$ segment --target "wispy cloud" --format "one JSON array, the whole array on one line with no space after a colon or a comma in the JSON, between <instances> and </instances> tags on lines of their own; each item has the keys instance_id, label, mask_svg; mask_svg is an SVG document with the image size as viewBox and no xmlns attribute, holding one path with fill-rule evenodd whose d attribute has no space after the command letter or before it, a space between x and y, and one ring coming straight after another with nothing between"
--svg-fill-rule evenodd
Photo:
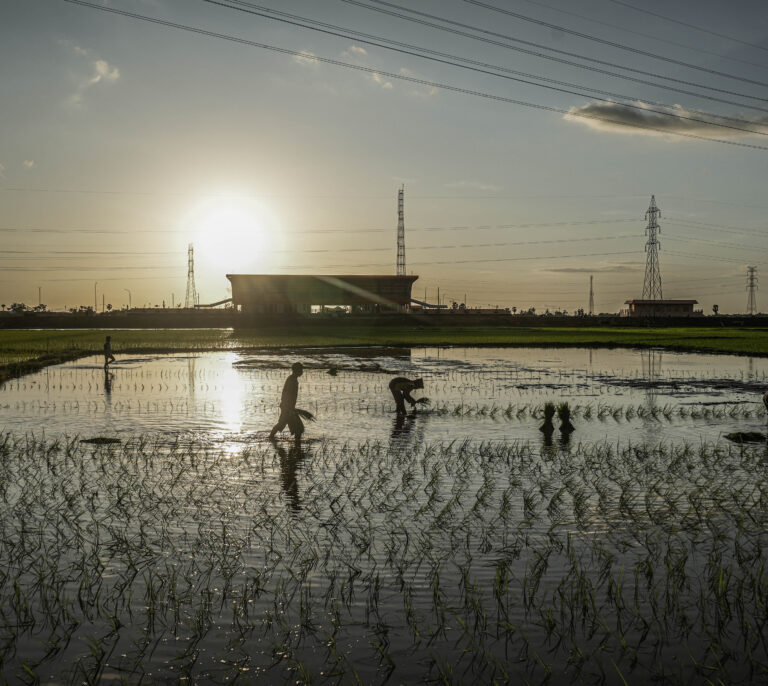
<instances>
[{"instance_id":1,"label":"wispy cloud","mask_svg":"<svg viewBox=\"0 0 768 686\"><path fill-rule=\"evenodd\" d=\"M35 165L35 164L34 160L24 160L23 162L23 166L27 169L32 169Z\"/></svg>"},{"instance_id":2,"label":"wispy cloud","mask_svg":"<svg viewBox=\"0 0 768 686\"><path fill-rule=\"evenodd\" d=\"M384 89L389 90L393 89L394 87L393 83L386 77L382 75L377 72L373 72L370 76L370 79L377 85Z\"/></svg>"},{"instance_id":3,"label":"wispy cloud","mask_svg":"<svg viewBox=\"0 0 768 686\"><path fill-rule=\"evenodd\" d=\"M73 50L79 56L88 58L90 70L87 74L79 76L76 90L68 99L68 104L78 107L83 104L85 93L90 89L100 83L108 83L117 81L120 76L119 69L103 59L96 57L90 50L74 45Z\"/></svg>"},{"instance_id":4,"label":"wispy cloud","mask_svg":"<svg viewBox=\"0 0 768 686\"><path fill-rule=\"evenodd\" d=\"M667 109L672 117L650 110L653 106L638 100L630 107L616 103L594 102L578 107L571 108L564 118L585 125L594 130L606 132L645 135L688 134L732 139L751 137L764 133L768 134L768 116L747 118L733 116L742 121L738 122L720 119L676 105ZM756 133L739 130L745 128L760 132ZM716 125L714 122L734 127L730 128Z\"/></svg>"},{"instance_id":5,"label":"wispy cloud","mask_svg":"<svg viewBox=\"0 0 768 686\"><path fill-rule=\"evenodd\" d=\"M0 178L5 178L5 173L4 175L5 167L1 162L0 164Z\"/></svg>"},{"instance_id":6,"label":"wispy cloud","mask_svg":"<svg viewBox=\"0 0 768 686\"><path fill-rule=\"evenodd\" d=\"M320 66L320 62L315 59L316 55L310 51L306 50L302 50L300 55L296 55L292 58L294 63L298 64L302 66L313 68L317 68Z\"/></svg>"},{"instance_id":7,"label":"wispy cloud","mask_svg":"<svg viewBox=\"0 0 768 686\"><path fill-rule=\"evenodd\" d=\"M367 56L368 52L365 48L353 44L348 48L340 54L343 57L349 58L356 57Z\"/></svg>"},{"instance_id":8,"label":"wispy cloud","mask_svg":"<svg viewBox=\"0 0 768 686\"><path fill-rule=\"evenodd\" d=\"M433 86L425 84L423 85L410 82L411 90L411 94L420 97L429 97L437 95L439 91L439 89ZM405 77L419 79L419 75L406 68L400 68L399 74Z\"/></svg>"}]
</instances>

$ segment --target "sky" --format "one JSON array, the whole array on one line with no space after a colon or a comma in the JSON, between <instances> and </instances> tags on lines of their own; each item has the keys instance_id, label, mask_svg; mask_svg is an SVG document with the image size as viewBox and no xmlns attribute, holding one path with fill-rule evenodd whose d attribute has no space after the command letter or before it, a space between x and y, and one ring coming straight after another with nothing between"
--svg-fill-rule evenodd
<instances>
[{"instance_id":1,"label":"sky","mask_svg":"<svg viewBox=\"0 0 768 686\"><path fill-rule=\"evenodd\" d=\"M593 276L595 312L616 312L644 293L646 211L653 195L661 211L659 258L664 298L695 298L704 312L743 313L747 306L747 265L768 276L768 3L757 0L365 0L0 0L0 303L45 304L54 311L81 305L148 306L185 302L189 244L193 245L195 282L202 304L229 297L227 273L396 273L397 194L404 187L407 273L418 274L413 297L469 304L555 311L588 308L589 278ZM768 277L756 296L758 311L768 312Z\"/></svg>"}]
</instances>

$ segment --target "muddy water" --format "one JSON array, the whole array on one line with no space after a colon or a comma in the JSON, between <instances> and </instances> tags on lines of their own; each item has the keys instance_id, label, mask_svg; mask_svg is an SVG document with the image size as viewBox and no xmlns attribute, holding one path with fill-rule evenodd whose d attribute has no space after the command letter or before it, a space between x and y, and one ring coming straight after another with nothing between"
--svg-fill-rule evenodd
<instances>
[{"instance_id":1,"label":"muddy water","mask_svg":"<svg viewBox=\"0 0 768 686\"><path fill-rule=\"evenodd\" d=\"M10 682L247 683L764 683L767 678L765 599L768 595L768 485L764 447L729 446L724 432L765 430L765 414L759 399L767 380L768 360L626 350L417 349L322 350L263 355L227 353L121 358L106 377L97 357L55 367L0 388L0 667L0 677ZM299 405L318 415L303 446L266 442L288 367L298 359L308 367L300 386ZM423 378L431 405L397 425L386 383L395 373ZM557 430L548 445L539 430L541 404L566 401L573 407L576 430L566 443ZM75 437L119 437L119 444L92 446Z\"/></svg>"},{"instance_id":2,"label":"muddy water","mask_svg":"<svg viewBox=\"0 0 768 686\"><path fill-rule=\"evenodd\" d=\"M732 356L679 354L657 351L557 349L432 348L303 350L299 353L249 355L229 352L120 358L105 376L99 356L53 367L0 387L0 427L18 432L43 431L49 436L66 435L123 437L139 433L192 434L207 439L237 443L262 439L275 420L281 388L291 363L300 359L305 365L298 405L314 413L318 420L309 426L307 436L345 442L390 439L393 435L416 434L422 442L460 439L540 441L541 404L568 402L575 411L573 441L603 441L718 440L722 434L734 431L761 431L765 429L760 397L768 384L768 360ZM398 426L387 382L395 374L423 378L430 403Z\"/></svg>"}]
</instances>

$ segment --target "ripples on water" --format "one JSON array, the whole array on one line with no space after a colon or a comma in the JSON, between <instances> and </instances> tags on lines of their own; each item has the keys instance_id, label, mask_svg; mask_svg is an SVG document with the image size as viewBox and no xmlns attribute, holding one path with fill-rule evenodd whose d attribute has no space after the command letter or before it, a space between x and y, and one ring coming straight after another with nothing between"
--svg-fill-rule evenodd
<instances>
[{"instance_id":1,"label":"ripples on water","mask_svg":"<svg viewBox=\"0 0 768 686\"><path fill-rule=\"evenodd\" d=\"M768 485L764 447L733 447L720 436L734 430L765 430L760 400L767 362L745 358L628 351L485 349L386 351L306 351L286 357L225 353L121 359L106 380L98 358L67 364L4 385L0 397L0 583L0 673L5 679L71 683L104 679L264 683L399 683L435 680L447 683L542 682L645 683L759 682L765 677L768 520ZM298 359L306 364L298 404L318 415L302 446L265 442L289 365ZM396 424L387 383L394 373L423 377L431 408ZM544 440L538 429L542 403L564 401L577 408L571 440ZM121 444L100 446L80 443L76 437L119 436Z\"/></svg>"}]
</instances>

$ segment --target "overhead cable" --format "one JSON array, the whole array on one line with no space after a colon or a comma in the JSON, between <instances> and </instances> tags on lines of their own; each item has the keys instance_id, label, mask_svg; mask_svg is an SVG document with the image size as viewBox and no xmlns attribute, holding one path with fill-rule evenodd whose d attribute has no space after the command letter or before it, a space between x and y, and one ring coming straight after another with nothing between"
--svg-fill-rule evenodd
<instances>
[{"instance_id":1,"label":"overhead cable","mask_svg":"<svg viewBox=\"0 0 768 686\"><path fill-rule=\"evenodd\" d=\"M756 122L704 112L696 111L710 118L706 119L680 114L673 106L656 102L649 103L666 109L660 110L645 106L646 102L637 105L638 98L548 78L446 53L364 33L260 6L239 0L202 0L207 3L334 36L352 40L423 59L553 91L590 98L594 100L647 113L657 114L675 119L695 122L768 137L768 130L760 130L716 122L712 118L726 120L752 126L761 124ZM618 102L610 98L619 98L628 102ZM607 98L594 95L595 93L611 96ZM544 83L539 83L530 79L536 79Z\"/></svg>"},{"instance_id":2,"label":"overhead cable","mask_svg":"<svg viewBox=\"0 0 768 686\"><path fill-rule=\"evenodd\" d=\"M473 26L460 22L379 0L369 0L401 10L394 11L364 3L359 0L341 0L339 1L429 27L489 44L576 67L656 87L669 89L690 95L728 104L733 104L761 111L766 111L759 107L738 103L728 100L671 87L575 62L543 53L515 46L503 41L509 41L598 64L671 82L744 98L766 102L765 98L719 88L707 84L703 84L621 65L611 62L594 58ZM417 17L423 17L442 22L448 26L433 23ZM473 34L461 29L477 32Z\"/></svg>"},{"instance_id":3,"label":"overhead cable","mask_svg":"<svg viewBox=\"0 0 768 686\"><path fill-rule=\"evenodd\" d=\"M519 13L478 0L463 0L464 2L545 27L556 30L601 44L680 66L710 74L768 88L768 83L763 82L732 74L722 72L669 57L605 39L541 20L526 16ZM369 0L373 2L380 2L384 4L383 0Z\"/></svg>"},{"instance_id":4,"label":"overhead cable","mask_svg":"<svg viewBox=\"0 0 768 686\"><path fill-rule=\"evenodd\" d=\"M768 51L768 47L746 41L729 35L714 31L710 29L672 18L647 9L638 7L620 0L607 0L610 2L628 8L637 12L641 12L658 18L702 32L760 50Z\"/></svg>"},{"instance_id":5,"label":"overhead cable","mask_svg":"<svg viewBox=\"0 0 768 686\"><path fill-rule=\"evenodd\" d=\"M562 108L544 105L475 90L381 70L314 55L309 55L303 52L262 43L172 22L97 4L83 0L61 0L64 2L133 18L152 23L267 50L304 59L343 67L364 73L373 74L420 85L505 103L518 105L529 108L582 118L596 120L643 130L650 130L681 137L752 149L768 151L768 147L687 133L668 131L644 124L630 123L584 112L574 112Z\"/></svg>"}]
</instances>

